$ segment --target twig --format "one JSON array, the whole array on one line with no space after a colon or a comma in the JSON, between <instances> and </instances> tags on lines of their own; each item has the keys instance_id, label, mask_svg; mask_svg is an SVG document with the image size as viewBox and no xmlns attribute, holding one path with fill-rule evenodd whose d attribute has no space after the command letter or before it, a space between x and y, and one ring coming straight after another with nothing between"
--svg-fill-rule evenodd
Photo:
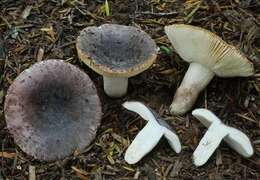
<instances>
[{"instance_id":1,"label":"twig","mask_svg":"<svg viewBox=\"0 0 260 180\"><path fill-rule=\"evenodd\" d=\"M258 74L254 74L253 77L260 77L260 73L256 73Z\"/></svg>"},{"instance_id":2,"label":"twig","mask_svg":"<svg viewBox=\"0 0 260 180\"><path fill-rule=\"evenodd\" d=\"M235 115L249 121L254 123L258 123L253 119L251 118L241 114L237 113L235 113Z\"/></svg>"},{"instance_id":3,"label":"twig","mask_svg":"<svg viewBox=\"0 0 260 180\"><path fill-rule=\"evenodd\" d=\"M3 177L4 173L4 161L3 156L0 157L1 158L1 162L0 175L0 179L2 175ZM4 152L4 141L6 140L3 140L1 146L1 151Z\"/></svg>"},{"instance_id":4,"label":"twig","mask_svg":"<svg viewBox=\"0 0 260 180\"><path fill-rule=\"evenodd\" d=\"M16 150L16 154L14 158L12 168L11 173L12 177L16 168L17 162L17 156L18 152Z\"/></svg>"},{"instance_id":5,"label":"twig","mask_svg":"<svg viewBox=\"0 0 260 180\"><path fill-rule=\"evenodd\" d=\"M205 109L208 109L207 96L208 98L207 93L207 89L205 89L204 94L204 99L205 99L204 103Z\"/></svg>"},{"instance_id":6,"label":"twig","mask_svg":"<svg viewBox=\"0 0 260 180\"><path fill-rule=\"evenodd\" d=\"M201 2L197 4L197 6L184 18L189 24L192 20L192 18L194 14L198 11L202 3L202 0Z\"/></svg>"},{"instance_id":7,"label":"twig","mask_svg":"<svg viewBox=\"0 0 260 180\"><path fill-rule=\"evenodd\" d=\"M44 54L44 49L43 48L39 48L36 59L38 63L39 62L42 61Z\"/></svg>"},{"instance_id":8,"label":"twig","mask_svg":"<svg viewBox=\"0 0 260 180\"><path fill-rule=\"evenodd\" d=\"M66 43L60 46L59 48L64 48L68 46L72 45L76 43L76 41L72 41L67 43Z\"/></svg>"},{"instance_id":9,"label":"twig","mask_svg":"<svg viewBox=\"0 0 260 180\"><path fill-rule=\"evenodd\" d=\"M1 20L2 19L9 29L11 29L12 26L11 25L8 21L7 19L2 16L0 16Z\"/></svg>"},{"instance_id":10,"label":"twig","mask_svg":"<svg viewBox=\"0 0 260 180\"><path fill-rule=\"evenodd\" d=\"M147 11L143 12L136 12L136 14L147 15L160 17L161 16L171 16L176 15L179 13L176 11L169 12L163 13L158 13Z\"/></svg>"}]
</instances>

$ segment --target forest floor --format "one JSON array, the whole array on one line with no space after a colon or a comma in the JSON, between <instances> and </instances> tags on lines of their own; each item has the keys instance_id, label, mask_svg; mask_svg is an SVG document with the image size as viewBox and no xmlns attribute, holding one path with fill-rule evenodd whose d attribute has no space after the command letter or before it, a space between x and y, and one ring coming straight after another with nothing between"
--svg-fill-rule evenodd
<instances>
[{"instance_id":1,"label":"forest floor","mask_svg":"<svg viewBox=\"0 0 260 180\"><path fill-rule=\"evenodd\" d=\"M110 15L105 12L104 0L40 0L36 2L32 0L1 0L0 9L0 71L0 179L27 179L35 173L38 179L150 179L260 179L260 36L260 0L209 0L205 1L195 0L108 0ZM63 160L49 163L36 160L22 152L15 143L6 126L3 109L4 99L7 90L11 83L21 72L35 63L47 59L63 59L83 69L95 83L102 102L104 115L95 140L83 153L72 155ZM241 50L253 63L256 70L255 75L247 78L221 78L215 77L204 91L199 96L194 108L207 108L217 114L223 122L239 129L246 133L251 139L255 152L251 158L245 159L223 143L204 166L197 168L192 161L192 154L207 129L193 117L190 112L183 116L172 116L168 110L175 92L181 81L188 66L175 52L164 32L164 25L179 23L189 24L205 28L217 34L226 41ZM128 95L119 99L110 99L104 93L102 85L102 77L91 70L79 60L75 47L75 39L83 28L89 26L98 26L105 23L111 23L129 25L139 27L150 35L161 49L155 62L150 69L134 77L130 78ZM159 113L176 131L180 138L182 145L182 152L177 155L169 146L165 140L161 140L158 146L144 158L135 165L128 165L124 160L125 150L141 128L145 125L145 121L135 114L127 111L120 105L127 100L136 100L144 102Z\"/></svg>"}]
</instances>

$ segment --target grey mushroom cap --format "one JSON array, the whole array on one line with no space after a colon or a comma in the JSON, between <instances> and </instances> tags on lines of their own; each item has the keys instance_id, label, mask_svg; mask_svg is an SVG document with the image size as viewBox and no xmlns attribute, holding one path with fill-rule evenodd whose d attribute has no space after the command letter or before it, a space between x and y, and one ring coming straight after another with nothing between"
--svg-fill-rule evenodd
<instances>
[{"instance_id":1,"label":"grey mushroom cap","mask_svg":"<svg viewBox=\"0 0 260 180\"><path fill-rule=\"evenodd\" d=\"M41 160L50 161L64 158L72 153L76 150L80 151L90 144L94 138L102 116L100 101L95 87L88 75L76 67L61 60L48 60L35 64L24 71L17 77L9 88L6 97L4 108L7 127L9 131L18 145L23 151L37 159Z\"/></svg>"},{"instance_id":2,"label":"grey mushroom cap","mask_svg":"<svg viewBox=\"0 0 260 180\"><path fill-rule=\"evenodd\" d=\"M78 54L80 59L96 72L102 75L112 77L130 77L140 73L148 68L152 65L156 58L157 54L157 47L154 41L148 34L141 30L137 28L130 26L119 25L113 24L105 24L98 27L93 26L83 29L77 39L76 45Z\"/></svg>"}]
</instances>

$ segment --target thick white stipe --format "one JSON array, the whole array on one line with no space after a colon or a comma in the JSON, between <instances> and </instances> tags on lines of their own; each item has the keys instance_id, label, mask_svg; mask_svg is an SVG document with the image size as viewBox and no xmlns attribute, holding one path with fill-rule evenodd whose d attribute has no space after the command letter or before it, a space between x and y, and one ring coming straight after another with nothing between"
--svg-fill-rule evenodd
<instances>
[{"instance_id":1,"label":"thick white stipe","mask_svg":"<svg viewBox=\"0 0 260 180\"><path fill-rule=\"evenodd\" d=\"M137 135L128 148L125 154L125 160L130 164L134 164L138 162L141 159L155 147L163 135L163 129L158 127L157 125L151 123L147 123L147 124Z\"/></svg>"},{"instance_id":2,"label":"thick white stipe","mask_svg":"<svg viewBox=\"0 0 260 180\"><path fill-rule=\"evenodd\" d=\"M105 93L110 97L115 98L121 97L125 95L127 93L128 85L128 78L126 77L111 77L103 76L103 84Z\"/></svg>"},{"instance_id":3,"label":"thick white stipe","mask_svg":"<svg viewBox=\"0 0 260 180\"><path fill-rule=\"evenodd\" d=\"M196 166L200 166L206 163L211 156L215 151L220 144L222 140L228 133L225 129L226 128L222 129L221 128L219 125L220 124L215 124L211 125L206 133L201 140L198 146L194 152L193 155L193 159L194 163Z\"/></svg>"}]
</instances>

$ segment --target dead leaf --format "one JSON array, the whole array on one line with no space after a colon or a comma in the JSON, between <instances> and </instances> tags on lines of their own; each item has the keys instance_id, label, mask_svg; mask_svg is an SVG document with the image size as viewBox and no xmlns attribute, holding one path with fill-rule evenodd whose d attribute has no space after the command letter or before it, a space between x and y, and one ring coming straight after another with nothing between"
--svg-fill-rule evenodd
<instances>
[{"instance_id":1,"label":"dead leaf","mask_svg":"<svg viewBox=\"0 0 260 180\"><path fill-rule=\"evenodd\" d=\"M89 174L85 171L74 166L70 167L75 171L75 174L83 180L89 180L88 175Z\"/></svg>"},{"instance_id":2,"label":"dead leaf","mask_svg":"<svg viewBox=\"0 0 260 180\"><path fill-rule=\"evenodd\" d=\"M45 33L49 36L47 36L49 40L50 39L53 43L55 40L55 33L52 26L45 28L41 28L40 30L44 32L47 32Z\"/></svg>"},{"instance_id":3,"label":"dead leaf","mask_svg":"<svg viewBox=\"0 0 260 180\"><path fill-rule=\"evenodd\" d=\"M16 153L2 152L0 152L0 157L8 158L11 159L15 157L16 155Z\"/></svg>"}]
</instances>

